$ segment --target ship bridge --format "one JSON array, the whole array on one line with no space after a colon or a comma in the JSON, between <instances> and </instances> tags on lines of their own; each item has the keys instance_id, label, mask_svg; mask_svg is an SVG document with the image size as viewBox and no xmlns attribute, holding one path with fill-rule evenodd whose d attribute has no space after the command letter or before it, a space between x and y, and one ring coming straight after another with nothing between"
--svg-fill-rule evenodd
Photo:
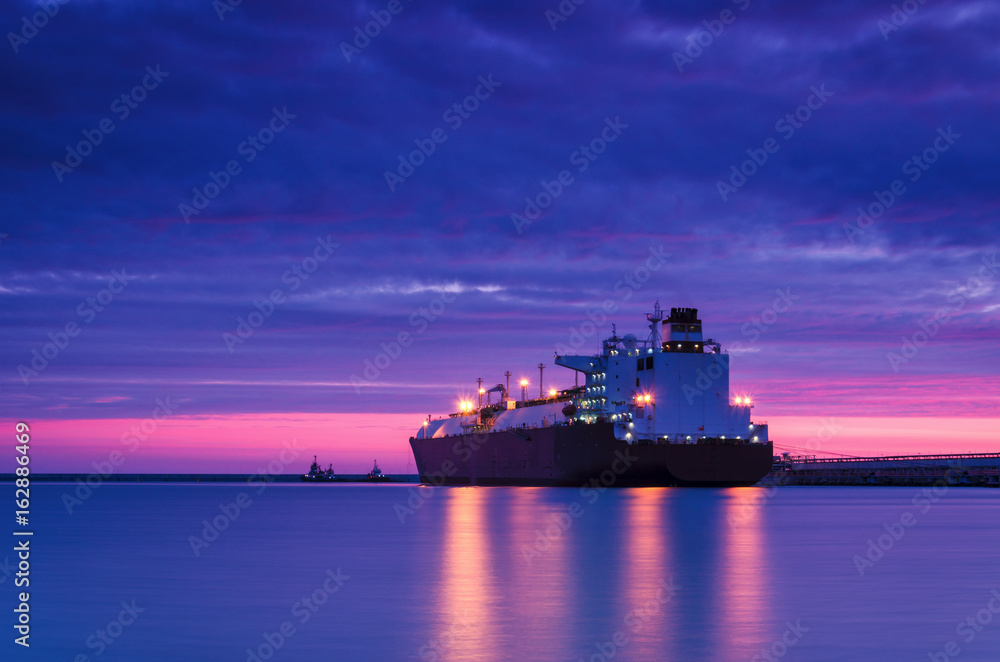
<instances>
[{"instance_id":1,"label":"ship bridge","mask_svg":"<svg viewBox=\"0 0 1000 662\"><path fill-rule=\"evenodd\" d=\"M586 378L582 393L576 400L576 420L583 422L612 421L616 423L616 436L630 441L692 443L730 440L767 443L767 425L751 422L752 399L744 393L731 397L729 379L730 355L722 351L720 344L703 335L702 323L695 308L672 308L666 320L657 302L653 312L646 315L650 330L646 341L640 341L632 333L619 337L613 326L612 336L604 340L600 355L557 355L554 363L582 374Z\"/></svg>"}]
</instances>

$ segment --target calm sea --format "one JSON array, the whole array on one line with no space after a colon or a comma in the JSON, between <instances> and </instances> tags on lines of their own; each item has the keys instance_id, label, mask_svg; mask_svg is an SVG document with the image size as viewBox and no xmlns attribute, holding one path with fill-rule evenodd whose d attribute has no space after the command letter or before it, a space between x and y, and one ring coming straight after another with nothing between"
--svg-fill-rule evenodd
<instances>
[{"instance_id":1,"label":"calm sea","mask_svg":"<svg viewBox=\"0 0 1000 662\"><path fill-rule=\"evenodd\" d=\"M65 483L32 486L31 655L12 644L14 552L0 552L4 629L1 659L171 661L280 660L628 661L632 660L993 661L1000 659L1000 492L983 489L861 488L621 489L602 493L540 488L424 488L407 485L269 485L262 493L247 485L161 484L104 484L68 514L62 498L73 490Z\"/></svg>"}]
</instances>

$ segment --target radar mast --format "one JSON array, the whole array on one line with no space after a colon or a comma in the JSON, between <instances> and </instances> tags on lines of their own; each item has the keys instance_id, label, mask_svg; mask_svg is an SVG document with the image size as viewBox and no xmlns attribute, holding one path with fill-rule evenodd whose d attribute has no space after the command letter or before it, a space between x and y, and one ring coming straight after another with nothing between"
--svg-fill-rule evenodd
<instances>
[{"instance_id":1,"label":"radar mast","mask_svg":"<svg viewBox=\"0 0 1000 662\"><path fill-rule=\"evenodd\" d=\"M663 313L657 300L654 306L654 312L646 314L650 329L649 344L650 348L655 352L661 352L661 342L659 330L660 324L663 319Z\"/></svg>"}]
</instances>

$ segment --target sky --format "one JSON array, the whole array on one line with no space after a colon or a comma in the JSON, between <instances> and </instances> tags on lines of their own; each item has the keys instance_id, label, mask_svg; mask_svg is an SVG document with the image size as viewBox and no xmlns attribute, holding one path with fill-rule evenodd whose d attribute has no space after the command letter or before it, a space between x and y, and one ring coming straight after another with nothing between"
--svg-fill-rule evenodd
<instances>
[{"instance_id":1,"label":"sky","mask_svg":"<svg viewBox=\"0 0 1000 662\"><path fill-rule=\"evenodd\" d=\"M65 4L3 3L0 110L0 423L32 425L35 470L89 472L120 450L120 472L250 472L276 458L293 439L302 449L287 471L306 470L313 454L339 471L366 471L375 457L389 473L413 470L407 438L427 414L445 415L482 380L496 385L507 370L536 384L542 361L546 388L572 386L573 374L552 364L556 351L596 352L612 327L644 337L652 305L698 308L707 333L732 353L732 389L754 396L754 419L768 421L775 444L845 454L998 450L1000 296L997 281L1000 7L991 2L579 2L283 2L279 4L73 0Z\"/></svg>"}]
</instances>

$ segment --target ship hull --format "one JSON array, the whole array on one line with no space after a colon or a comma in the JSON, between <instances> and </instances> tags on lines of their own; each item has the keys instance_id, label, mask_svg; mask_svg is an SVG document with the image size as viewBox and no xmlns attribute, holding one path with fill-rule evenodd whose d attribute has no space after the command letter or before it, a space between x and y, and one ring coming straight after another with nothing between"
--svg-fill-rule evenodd
<instances>
[{"instance_id":1,"label":"ship hull","mask_svg":"<svg viewBox=\"0 0 1000 662\"><path fill-rule=\"evenodd\" d=\"M586 425L558 426L428 438L409 438L422 483L438 485L507 485L621 487L636 486L742 486L755 484L770 472L773 459L772 444L727 443L705 444L629 444L614 437L614 426L610 422Z\"/></svg>"}]
</instances>

